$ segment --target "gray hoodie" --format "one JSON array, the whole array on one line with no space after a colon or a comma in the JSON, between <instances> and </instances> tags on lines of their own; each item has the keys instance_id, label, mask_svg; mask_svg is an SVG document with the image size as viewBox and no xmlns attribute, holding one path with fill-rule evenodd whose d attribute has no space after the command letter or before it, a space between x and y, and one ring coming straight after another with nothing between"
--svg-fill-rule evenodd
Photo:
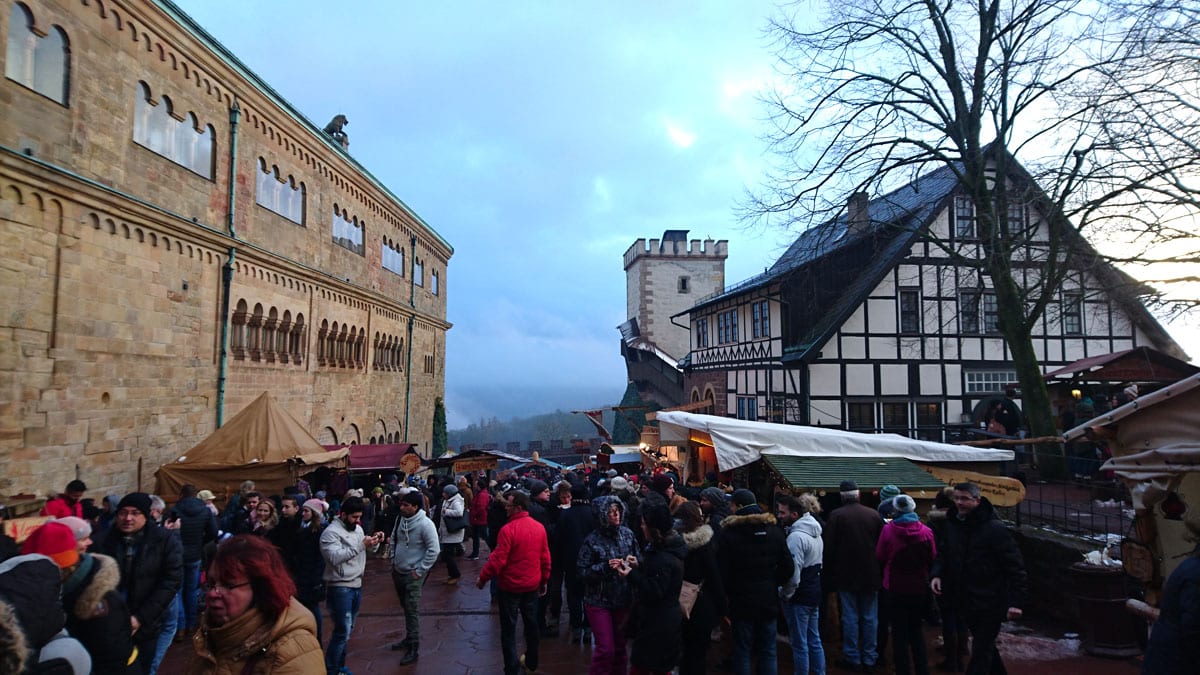
<instances>
[{"instance_id":1,"label":"gray hoodie","mask_svg":"<svg viewBox=\"0 0 1200 675\"><path fill-rule=\"evenodd\" d=\"M361 588L366 564L366 553L364 543L364 534L361 527L355 525L353 531L348 530L340 518L336 516L322 533L320 540L320 551L326 563L324 579L328 586L338 586Z\"/></svg>"},{"instance_id":2,"label":"gray hoodie","mask_svg":"<svg viewBox=\"0 0 1200 675\"><path fill-rule=\"evenodd\" d=\"M398 517L391 536L393 545L392 566L397 573L407 575L415 571L422 575L428 572L436 562L440 551L438 531L431 519L427 517L423 511L419 510L411 517Z\"/></svg>"},{"instance_id":3,"label":"gray hoodie","mask_svg":"<svg viewBox=\"0 0 1200 675\"><path fill-rule=\"evenodd\" d=\"M791 579L780 588L780 596L785 599L790 599L806 605L814 604L810 600L814 591L819 598L820 590L820 572L823 556L822 526L810 513L806 513L788 528L786 542L794 563L794 569Z\"/></svg>"}]
</instances>

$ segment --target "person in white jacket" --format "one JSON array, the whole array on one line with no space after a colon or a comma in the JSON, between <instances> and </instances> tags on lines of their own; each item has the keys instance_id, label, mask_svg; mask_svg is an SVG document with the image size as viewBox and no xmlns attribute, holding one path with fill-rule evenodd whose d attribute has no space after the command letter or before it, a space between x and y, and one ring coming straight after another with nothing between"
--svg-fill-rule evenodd
<instances>
[{"instance_id":1,"label":"person in white jacket","mask_svg":"<svg viewBox=\"0 0 1200 675\"><path fill-rule=\"evenodd\" d=\"M339 514L322 533L320 540L320 550L326 564L324 575L327 591L327 605L333 625L333 632L325 654L326 667L329 674L345 673L346 648L361 601L361 586L366 564L366 548L379 544L387 535L381 532L366 538L359 524L364 508L362 498L350 497L343 502Z\"/></svg>"},{"instance_id":2,"label":"person in white jacket","mask_svg":"<svg viewBox=\"0 0 1200 675\"><path fill-rule=\"evenodd\" d=\"M822 527L814 516L820 512L819 502L813 494L806 493L797 498L787 495L777 495L777 518L787 533L786 544L794 562L794 574L780 589L793 655L793 671L797 673L812 673L826 675L826 661L819 633L819 606L821 602L821 575L823 552Z\"/></svg>"},{"instance_id":3,"label":"person in white jacket","mask_svg":"<svg viewBox=\"0 0 1200 675\"><path fill-rule=\"evenodd\" d=\"M459 493L457 487L452 484L447 484L443 489L443 500L439 507L439 525L438 530L441 547L441 555L447 566L448 574L447 584L454 585L458 583L461 576L455 557L461 550L461 545L465 538L466 524L466 509L464 499Z\"/></svg>"}]
</instances>

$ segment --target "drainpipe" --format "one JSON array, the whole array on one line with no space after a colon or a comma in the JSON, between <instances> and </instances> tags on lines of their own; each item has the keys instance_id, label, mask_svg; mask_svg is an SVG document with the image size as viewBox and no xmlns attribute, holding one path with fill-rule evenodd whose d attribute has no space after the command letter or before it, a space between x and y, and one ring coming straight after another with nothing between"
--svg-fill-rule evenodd
<instances>
[{"instance_id":1,"label":"drainpipe","mask_svg":"<svg viewBox=\"0 0 1200 675\"><path fill-rule=\"evenodd\" d=\"M236 254L236 247L231 245L228 251L227 261L222 270L221 320L216 405L216 427L220 428L223 423L224 403L228 364L229 324L229 315L231 299L231 290ZM241 111L235 98L229 111L230 131L229 172L229 182L227 216L228 234L235 242L237 238L235 218L236 210L236 175L238 127Z\"/></svg>"},{"instance_id":2,"label":"drainpipe","mask_svg":"<svg viewBox=\"0 0 1200 675\"><path fill-rule=\"evenodd\" d=\"M409 442L410 401L411 391L413 344L413 338L415 315L409 317L407 332L407 354L404 421L404 442ZM415 256L416 236L410 236L410 306L415 308L415 271L416 265Z\"/></svg>"}]
</instances>

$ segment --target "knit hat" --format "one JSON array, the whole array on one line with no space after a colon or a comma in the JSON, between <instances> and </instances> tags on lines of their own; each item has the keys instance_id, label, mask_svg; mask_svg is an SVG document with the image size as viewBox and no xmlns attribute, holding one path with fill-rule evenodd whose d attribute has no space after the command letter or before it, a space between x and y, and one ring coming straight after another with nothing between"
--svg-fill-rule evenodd
<instances>
[{"instance_id":1,"label":"knit hat","mask_svg":"<svg viewBox=\"0 0 1200 675\"><path fill-rule=\"evenodd\" d=\"M21 550L22 554L38 554L45 555L52 559L59 568L67 568L76 564L79 560L75 535L70 527L57 521L48 521L34 530L24 542Z\"/></svg>"},{"instance_id":2,"label":"knit hat","mask_svg":"<svg viewBox=\"0 0 1200 675\"><path fill-rule=\"evenodd\" d=\"M656 505L645 510L642 514L642 518L646 525L655 530L661 533L666 533L672 528L673 520L668 507L664 505Z\"/></svg>"},{"instance_id":3,"label":"knit hat","mask_svg":"<svg viewBox=\"0 0 1200 675\"><path fill-rule=\"evenodd\" d=\"M901 494L893 499L893 506L900 514L913 513L917 505L911 496Z\"/></svg>"},{"instance_id":4,"label":"knit hat","mask_svg":"<svg viewBox=\"0 0 1200 675\"><path fill-rule=\"evenodd\" d=\"M732 501L734 505L741 507L753 505L757 503L757 499L753 492L747 489L743 488L734 491L732 495Z\"/></svg>"},{"instance_id":5,"label":"knit hat","mask_svg":"<svg viewBox=\"0 0 1200 675\"><path fill-rule=\"evenodd\" d=\"M451 484L448 484L443 487L443 495L447 498L451 498L457 495L459 491L457 487Z\"/></svg>"},{"instance_id":6,"label":"knit hat","mask_svg":"<svg viewBox=\"0 0 1200 675\"><path fill-rule=\"evenodd\" d=\"M201 490L197 493L196 497L203 501L215 500L215 494L210 490L204 489L206 490Z\"/></svg>"},{"instance_id":7,"label":"knit hat","mask_svg":"<svg viewBox=\"0 0 1200 675\"><path fill-rule=\"evenodd\" d=\"M92 530L91 524L87 521L81 518L73 516L58 518L57 522L67 526L71 529L77 541L90 537Z\"/></svg>"},{"instance_id":8,"label":"knit hat","mask_svg":"<svg viewBox=\"0 0 1200 675\"><path fill-rule=\"evenodd\" d=\"M673 482L669 475L659 474L651 478L650 486L653 491L664 494L667 489L673 486Z\"/></svg>"},{"instance_id":9,"label":"knit hat","mask_svg":"<svg viewBox=\"0 0 1200 675\"><path fill-rule=\"evenodd\" d=\"M151 516L150 514L151 506L151 498L147 493L141 492L134 492L126 495L119 502L117 508L118 513L122 508L131 507L138 509L148 520Z\"/></svg>"},{"instance_id":10,"label":"knit hat","mask_svg":"<svg viewBox=\"0 0 1200 675\"><path fill-rule=\"evenodd\" d=\"M707 487L700 491L700 497L706 499L711 503L715 505L721 505L726 503L727 497L725 492L719 488L715 487Z\"/></svg>"},{"instance_id":11,"label":"knit hat","mask_svg":"<svg viewBox=\"0 0 1200 675\"><path fill-rule=\"evenodd\" d=\"M612 491L628 491L630 487L629 481L620 476L616 476L610 481Z\"/></svg>"},{"instance_id":12,"label":"knit hat","mask_svg":"<svg viewBox=\"0 0 1200 675\"><path fill-rule=\"evenodd\" d=\"M884 486L880 489L879 496L880 500L883 501L894 497L902 493L901 491L897 486L890 484Z\"/></svg>"},{"instance_id":13,"label":"knit hat","mask_svg":"<svg viewBox=\"0 0 1200 675\"><path fill-rule=\"evenodd\" d=\"M323 518L327 509L325 502L319 499L308 499L303 503L302 508L307 508L313 511L318 516Z\"/></svg>"},{"instance_id":14,"label":"knit hat","mask_svg":"<svg viewBox=\"0 0 1200 675\"><path fill-rule=\"evenodd\" d=\"M618 473L616 469L612 469L610 468L606 473L607 477L611 479L611 478L615 477L619 474Z\"/></svg>"},{"instance_id":15,"label":"knit hat","mask_svg":"<svg viewBox=\"0 0 1200 675\"><path fill-rule=\"evenodd\" d=\"M424 506L424 499L419 491L414 490L404 494L400 497L400 501L420 508Z\"/></svg>"},{"instance_id":16,"label":"knit hat","mask_svg":"<svg viewBox=\"0 0 1200 675\"><path fill-rule=\"evenodd\" d=\"M859 488L855 481L851 480L843 480L840 485L839 491L843 493L859 491Z\"/></svg>"},{"instance_id":17,"label":"knit hat","mask_svg":"<svg viewBox=\"0 0 1200 675\"><path fill-rule=\"evenodd\" d=\"M535 497L550 487L543 481L535 479L528 482L529 492L531 497Z\"/></svg>"}]
</instances>

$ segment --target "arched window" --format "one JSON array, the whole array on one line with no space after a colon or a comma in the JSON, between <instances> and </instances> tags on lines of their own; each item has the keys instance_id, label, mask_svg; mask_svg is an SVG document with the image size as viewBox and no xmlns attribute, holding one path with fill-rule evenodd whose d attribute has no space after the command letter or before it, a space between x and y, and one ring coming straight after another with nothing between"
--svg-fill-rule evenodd
<instances>
[{"instance_id":1,"label":"arched window","mask_svg":"<svg viewBox=\"0 0 1200 675\"><path fill-rule=\"evenodd\" d=\"M34 31L35 23L31 11L22 3L14 3L10 16L6 55L6 77L65 106L68 102L70 59L70 46L65 32L57 25L52 26L43 36Z\"/></svg>"},{"instance_id":2,"label":"arched window","mask_svg":"<svg viewBox=\"0 0 1200 675\"><path fill-rule=\"evenodd\" d=\"M181 119L177 119L172 100L166 95L161 96L161 101L155 101L148 84L140 80L136 87L133 139L136 143L208 179L212 179L214 172L214 141L215 133L211 125L202 125L194 113L189 112Z\"/></svg>"},{"instance_id":3,"label":"arched window","mask_svg":"<svg viewBox=\"0 0 1200 675\"><path fill-rule=\"evenodd\" d=\"M240 299L237 303L235 310L231 317L231 349L234 359L239 360L244 360L246 356L246 335L248 315L248 308L245 299Z\"/></svg>"},{"instance_id":4,"label":"arched window","mask_svg":"<svg viewBox=\"0 0 1200 675\"><path fill-rule=\"evenodd\" d=\"M278 313L276 307L271 307L262 328L262 349L266 362L273 363L276 361L276 346L278 319Z\"/></svg>"},{"instance_id":5,"label":"arched window","mask_svg":"<svg viewBox=\"0 0 1200 675\"><path fill-rule=\"evenodd\" d=\"M298 313L294 324L291 331L291 350L292 363L299 365L303 364L306 348L306 341L304 337L304 319L303 315Z\"/></svg>"},{"instance_id":6,"label":"arched window","mask_svg":"<svg viewBox=\"0 0 1200 675\"><path fill-rule=\"evenodd\" d=\"M291 311L285 310L281 320L276 329L276 337L274 349L275 354L281 363L288 364L290 359L290 346L289 341L291 326Z\"/></svg>"},{"instance_id":7,"label":"arched window","mask_svg":"<svg viewBox=\"0 0 1200 675\"><path fill-rule=\"evenodd\" d=\"M329 326L327 320L323 320L320 327L318 337L318 366L324 366L329 362L328 344Z\"/></svg>"},{"instance_id":8,"label":"arched window","mask_svg":"<svg viewBox=\"0 0 1200 675\"><path fill-rule=\"evenodd\" d=\"M263 306L257 302L248 323L247 346L249 354L251 360L256 361L262 360L263 345L263 335L264 311Z\"/></svg>"},{"instance_id":9,"label":"arched window","mask_svg":"<svg viewBox=\"0 0 1200 675\"><path fill-rule=\"evenodd\" d=\"M257 204L300 225L304 225L305 185L291 176L283 176L277 166L267 164L266 160L260 157L258 161L259 167L256 178L256 189L255 200Z\"/></svg>"}]
</instances>

